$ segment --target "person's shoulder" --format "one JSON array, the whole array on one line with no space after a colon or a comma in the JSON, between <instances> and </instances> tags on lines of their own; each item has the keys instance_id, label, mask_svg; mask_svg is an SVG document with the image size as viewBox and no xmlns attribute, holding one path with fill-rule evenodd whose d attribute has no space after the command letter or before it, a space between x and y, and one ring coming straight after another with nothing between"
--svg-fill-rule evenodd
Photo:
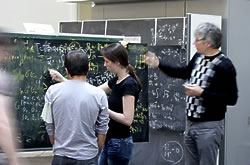
<instances>
[{"instance_id":1,"label":"person's shoulder","mask_svg":"<svg viewBox=\"0 0 250 165\"><path fill-rule=\"evenodd\" d=\"M195 58L199 57L204 56L203 54L196 52L193 56L193 58Z\"/></svg>"},{"instance_id":2,"label":"person's shoulder","mask_svg":"<svg viewBox=\"0 0 250 165\"><path fill-rule=\"evenodd\" d=\"M230 67L234 66L232 61L229 57L222 53L221 55L222 57L221 58L223 63L222 64L226 66Z\"/></svg>"},{"instance_id":3,"label":"person's shoulder","mask_svg":"<svg viewBox=\"0 0 250 165\"><path fill-rule=\"evenodd\" d=\"M219 68L225 70L227 72L236 72L236 71L235 67L233 63L229 57L222 53L221 56L222 54L221 61L222 61L218 66Z\"/></svg>"},{"instance_id":4,"label":"person's shoulder","mask_svg":"<svg viewBox=\"0 0 250 165\"><path fill-rule=\"evenodd\" d=\"M127 80L129 81L127 82L136 83L137 83L136 79L134 77L130 76L128 76Z\"/></svg>"},{"instance_id":5,"label":"person's shoulder","mask_svg":"<svg viewBox=\"0 0 250 165\"><path fill-rule=\"evenodd\" d=\"M113 87L116 83L118 79L118 77L116 76L114 77L113 77L108 81L108 85L112 90Z\"/></svg>"},{"instance_id":6,"label":"person's shoulder","mask_svg":"<svg viewBox=\"0 0 250 165\"><path fill-rule=\"evenodd\" d=\"M53 84L48 88L58 88L64 85L65 83L66 82L61 82L59 83Z\"/></svg>"},{"instance_id":7,"label":"person's shoulder","mask_svg":"<svg viewBox=\"0 0 250 165\"><path fill-rule=\"evenodd\" d=\"M116 83L116 82L118 79L118 77L116 76L114 77L113 77L107 82L112 83Z\"/></svg>"},{"instance_id":8,"label":"person's shoulder","mask_svg":"<svg viewBox=\"0 0 250 165\"><path fill-rule=\"evenodd\" d=\"M124 81L124 84L127 85L138 85L137 81L136 80L136 79L131 76L127 77Z\"/></svg>"},{"instance_id":9,"label":"person's shoulder","mask_svg":"<svg viewBox=\"0 0 250 165\"><path fill-rule=\"evenodd\" d=\"M192 61L196 61L197 58L204 58L205 56L203 54L196 52L193 56L191 60Z\"/></svg>"},{"instance_id":10,"label":"person's shoulder","mask_svg":"<svg viewBox=\"0 0 250 165\"><path fill-rule=\"evenodd\" d=\"M88 83L86 83L86 86L90 92L97 94L99 94L106 95L104 91L105 90L103 90L100 88Z\"/></svg>"},{"instance_id":11,"label":"person's shoulder","mask_svg":"<svg viewBox=\"0 0 250 165\"><path fill-rule=\"evenodd\" d=\"M57 90L60 90L64 87L62 87L65 83L66 82L62 82L58 83L50 85L47 91L47 92L52 91L53 91L53 92Z\"/></svg>"}]
</instances>

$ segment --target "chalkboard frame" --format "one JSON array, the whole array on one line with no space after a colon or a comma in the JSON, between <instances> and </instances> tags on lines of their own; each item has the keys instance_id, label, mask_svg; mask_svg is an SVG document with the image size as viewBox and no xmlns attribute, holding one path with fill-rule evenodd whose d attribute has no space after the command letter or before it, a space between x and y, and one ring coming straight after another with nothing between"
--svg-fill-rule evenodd
<instances>
[{"instance_id":1,"label":"chalkboard frame","mask_svg":"<svg viewBox=\"0 0 250 165\"><path fill-rule=\"evenodd\" d=\"M86 41L90 41L107 42L118 42L122 41L124 37L122 36L112 36L96 35L78 34L77 35L71 34L55 34L57 35L49 34L45 34L27 33L6 33L9 37L14 38L32 39L44 39L61 40L73 40Z\"/></svg>"}]
</instances>

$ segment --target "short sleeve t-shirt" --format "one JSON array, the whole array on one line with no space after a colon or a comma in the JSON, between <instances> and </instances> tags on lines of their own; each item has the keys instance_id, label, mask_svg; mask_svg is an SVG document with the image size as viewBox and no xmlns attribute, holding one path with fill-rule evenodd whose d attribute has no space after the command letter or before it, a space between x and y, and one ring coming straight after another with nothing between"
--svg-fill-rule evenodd
<instances>
[{"instance_id":1,"label":"short sleeve t-shirt","mask_svg":"<svg viewBox=\"0 0 250 165\"><path fill-rule=\"evenodd\" d=\"M108 85L112 90L108 100L109 105L109 109L110 109L115 112L119 113L123 113L123 110L122 97L126 95L131 95L135 97L135 107L138 100L140 90L139 86L137 82L133 77L129 76L118 84L116 83L118 79L118 77L115 77L111 79L108 83ZM107 135L107 139L112 138L125 138L131 136L130 131L130 127L122 124L112 119L110 119L109 125L109 129Z\"/></svg>"}]
</instances>

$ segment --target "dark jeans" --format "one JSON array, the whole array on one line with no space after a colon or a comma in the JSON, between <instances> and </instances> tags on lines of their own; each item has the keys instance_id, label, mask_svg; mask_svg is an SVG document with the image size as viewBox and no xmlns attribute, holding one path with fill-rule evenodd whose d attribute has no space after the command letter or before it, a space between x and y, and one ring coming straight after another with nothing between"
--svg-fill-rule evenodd
<instances>
[{"instance_id":1,"label":"dark jeans","mask_svg":"<svg viewBox=\"0 0 250 165\"><path fill-rule=\"evenodd\" d=\"M133 151L134 146L132 137L127 137L129 138L123 138L115 139L117 138L112 138L105 142L105 143L99 158L98 165L128 165L130 159L131 159Z\"/></svg>"},{"instance_id":2,"label":"dark jeans","mask_svg":"<svg viewBox=\"0 0 250 165\"><path fill-rule=\"evenodd\" d=\"M52 162L52 165L97 165L98 163L98 156L95 157L91 159L87 160L78 160L70 158L63 156L54 155Z\"/></svg>"}]
</instances>

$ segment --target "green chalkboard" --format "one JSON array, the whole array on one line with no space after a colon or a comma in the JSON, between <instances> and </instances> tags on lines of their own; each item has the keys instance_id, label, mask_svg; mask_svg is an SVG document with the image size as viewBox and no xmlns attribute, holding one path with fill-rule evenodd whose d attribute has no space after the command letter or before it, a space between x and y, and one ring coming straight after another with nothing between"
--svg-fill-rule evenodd
<instances>
[{"instance_id":1,"label":"green chalkboard","mask_svg":"<svg viewBox=\"0 0 250 165\"><path fill-rule=\"evenodd\" d=\"M49 86L55 83L50 77L48 71L49 68L53 68L61 72L64 76L66 75L63 64L65 55L69 51L79 49L81 49L88 54L90 61L90 66L91 68L87 78L89 82L94 85L99 85L110 79L113 75L106 71L106 69L103 65L103 57L101 57L99 51L102 48L113 42L118 42L119 39L97 38L85 37L63 36L33 35L34 34L11 34L10 37L16 45L15 52L9 56L10 64L5 68L14 75L18 83L15 107L18 125L18 130L17 140L25 150L40 150L50 148L51 146L49 142L44 123L40 117L44 102L44 95ZM144 129L148 127L147 117L141 117L140 114L138 118L145 121L140 121L134 126L132 128L136 141L147 141L149 136L143 135L139 135L145 133ZM147 111L147 107L142 106L138 108L138 112ZM140 52L133 54L134 58L140 56ZM143 106L147 104L147 100L144 100Z\"/></svg>"}]
</instances>

